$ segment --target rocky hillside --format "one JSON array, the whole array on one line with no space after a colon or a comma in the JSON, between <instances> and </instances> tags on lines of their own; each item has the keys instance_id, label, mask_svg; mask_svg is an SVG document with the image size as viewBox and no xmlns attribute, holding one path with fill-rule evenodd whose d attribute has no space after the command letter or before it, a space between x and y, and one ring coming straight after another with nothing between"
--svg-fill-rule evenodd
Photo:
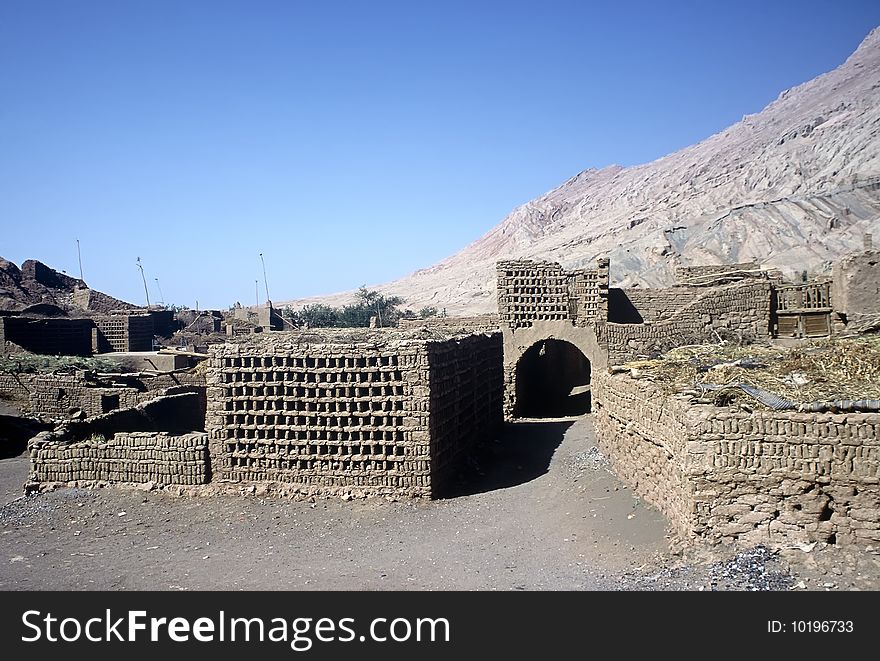
<instances>
[{"instance_id":1,"label":"rocky hillside","mask_svg":"<svg viewBox=\"0 0 880 661\"><path fill-rule=\"evenodd\" d=\"M46 314L67 313L78 316L91 311L105 311L111 309L131 309L135 306L93 290L89 290L85 282L57 271L36 260L26 260L20 268L12 262L0 257L0 313L31 310L36 314Z\"/></svg>"},{"instance_id":2,"label":"rocky hillside","mask_svg":"<svg viewBox=\"0 0 880 661\"><path fill-rule=\"evenodd\" d=\"M864 232L871 232L880 243L880 30L872 31L853 55L833 71L785 92L760 112L699 143L647 164L625 168L617 166L583 171L554 190L518 208L490 232L452 257L379 289L403 296L410 308L428 304L447 308L452 315L492 311L495 306L495 261L506 258L553 259L572 269L591 264L597 256L611 256L612 280L618 284L669 285L675 265L755 261L793 275L806 269L813 273L828 271L833 260L862 246ZM337 303L347 298L344 294L312 300Z\"/></svg>"}]
</instances>

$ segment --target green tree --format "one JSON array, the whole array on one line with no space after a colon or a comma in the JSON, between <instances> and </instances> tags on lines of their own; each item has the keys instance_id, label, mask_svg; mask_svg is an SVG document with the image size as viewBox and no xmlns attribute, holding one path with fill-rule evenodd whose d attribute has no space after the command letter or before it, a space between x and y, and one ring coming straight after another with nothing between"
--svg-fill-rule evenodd
<instances>
[{"instance_id":1,"label":"green tree","mask_svg":"<svg viewBox=\"0 0 880 661\"><path fill-rule=\"evenodd\" d=\"M401 316L406 314L398 309L405 300L398 296L386 297L378 292L362 286L355 295L355 302L338 308L322 304L305 305L301 310L295 311L288 307L281 314L295 326L307 325L312 328L341 327L369 327L371 317L377 317L378 325L386 327L395 326ZM407 311L414 318L415 313Z\"/></svg>"}]
</instances>

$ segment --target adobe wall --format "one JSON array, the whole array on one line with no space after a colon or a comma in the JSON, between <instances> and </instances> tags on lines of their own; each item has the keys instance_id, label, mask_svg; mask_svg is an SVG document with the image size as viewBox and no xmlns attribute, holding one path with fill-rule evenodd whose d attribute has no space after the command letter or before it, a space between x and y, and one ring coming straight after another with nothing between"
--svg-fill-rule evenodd
<instances>
[{"instance_id":1,"label":"adobe wall","mask_svg":"<svg viewBox=\"0 0 880 661\"><path fill-rule=\"evenodd\" d=\"M429 368L429 400L428 417L432 495L439 495L460 459L480 441L491 437L503 424L502 398L503 394L503 348L500 333L489 335L470 335L454 341L433 342L426 345Z\"/></svg>"},{"instance_id":2,"label":"adobe wall","mask_svg":"<svg viewBox=\"0 0 880 661\"><path fill-rule=\"evenodd\" d=\"M91 319L45 318L11 317L1 317L0 322L0 351L6 352L11 348L5 343L11 343L28 351L39 354L89 356L92 350L92 331L93 323Z\"/></svg>"},{"instance_id":3,"label":"adobe wall","mask_svg":"<svg viewBox=\"0 0 880 661\"><path fill-rule=\"evenodd\" d=\"M615 472L645 499L661 508L681 536L717 543L761 543L773 547L816 541L859 546L880 542L880 414L801 413L757 410L753 412L691 404L664 395L648 381L604 373L594 375L593 390L597 437Z\"/></svg>"},{"instance_id":4,"label":"adobe wall","mask_svg":"<svg viewBox=\"0 0 880 661\"><path fill-rule=\"evenodd\" d=\"M730 340L752 341L766 338L770 335L772 286L768 280L751 279L708 288L693 288L694 296L690 299L682 290L645 290L635 297L643 307L645 319L643 324L600 323L596 325L596 334L600 343L607 347L609 363L617 364L683 345L717 341L719 337ZM677 300L682 306L669 308L664 314L663 308ZM635 290L627 290L628 296ZM653 316L657 321L648 321Z\"/></svg>"},{"instance_id":5,"label":"adobe wall","mask_svg":"<svg viewBox=\"0 0 880 661\"><path fill-rule=\"evenodd\" d=\"M703 265L680 267L674 268L674 278L676 283L683 284L694 284L701 285L718 278L727 276L732 277L766 277L769 272L763 270L757 262L746 262L738 263L714 265Z\"/></svg>"},{"instance_id":6,"label":"adobe wall","mask_svg":"<svg viewBox=\"0 0 880 661\"><path fill-rule=\"evenodd\" d=\"M31 483L74 483L78 485L100 482L129 483L154 483L158 485L194 485L207 483L210 478L208 454L208 436L204 431L175 436L167 433L143 432L116 433L110 440L102 437L71 442L64 433L42 432L29 442L29 450L32 466Z\"/></svg>"},{"instance_id":7,"label":"adobe wall","mask_svg":"<svg viewBox=\"0 0 880 661\"><path fill-rule=\"evenodd\" d=\"M116 315L96 318L95 323L97 330L97 342L94 348L96 353L121 352L151 351L154 329L154 320L151 315L145 314L143 315Z\"/></svg>"},{"instance_id":8,"label":"adobe wall","mask_svg":"<svg viewBox=\"0 0 880 661\"><path fill-rule=\"evenodd\" d=\"M321 338L310 344L309 333L284 333L250 344L212 345L209 363L207 428L210 433L211 468L218 479L247 482L272 481L296 484L307 492L334 493L356 490L362 493L430 497L438 492L447 470L459 455L500 421L502 340L497 333L434 341L399 339L388 330L387 340L335 342Z\"/></svg>"},{"instance_id":9,"label":"adobe wall","mask_svg":"<svg viewBox=\"0 0 880 661\"><path fill-rule=\"evenodd\" d=\"M845 317L848 329L855 330L880 326L880 250L873 249L847 256L834 265L831 296L835 312Z\"/></svg>"},{"instance_id":10,"label":"adobe wall","mask_svg":"<svg viewBox=\"0 0 880 661\"><path fill-rule=\"evenodd\" d=\"M598 446L609 460L616 475L644 499L662 511L677 532L686 537L693 536L694 521L692 513L693 491L686 475L689 433L687 406L662 394L649 383L607 374L606 370L596 370L592 383L593 409Z\"/></svg>"},{"instance_id":11,"label":"adobe wall","mask_svg":"<svg viewBox=\"0 0 880 661\"><path fill-rule=\"evenodd\" d=\"M702 292L698 289L693 287L673 287L669 288L629 288L613 290L615 295L609 307L609 321L621 323L638 323L647 322L651 323L667 319L677 311L692 304ZM616 313L619 307L624 307L628 302L637 312L641 321L621 321ZM624 300L613 300L621 296Z\"/></svg>"},{"instance_id":12,"label":"adobe wall","mask_svg":"<svg viewBox=\"0 0 880 661\"><path fill-rule=\"evenodd\" d=\"M39 488L43 483L68 483L121 482L194 485L206 483L211 478L207 449L207 434L203 433L204 421L198 409L198 396L192 392L160 396L135 406L80 420L64 422L51 431L41 432L27 443L32 466L27 489Z\"/></svg>"},{"instance_id":13,"label":"adobe wall","mask_svg":"<svg viewBox=\"0 0 880 661\"><path fill-rule=\"evenodd\" d=\"M411 319L401 318L398 323L399 328L416 328L423 327L440 329L446 331L479 332L497 330L500 326L499 316L495 313L475 316L465 317L434 317Z\"/></svg>"},{"instance_id":14,"label":"adobe wall","mask_svg":"<svg viewBox=\"0 0 880 661\"><path fill-rule=\"evenodd\" d=\"M72 374L58 374L0 373L0 399L7 401L21 412L52 417L65 417L73 410L80 410L90 417L121 408L132 407L155 398L160 393L172 388L189 387L199 395L199 408L203 416L206 406L205 378L203 373L195 371L153 376L120 374L104 378L91 377L85 372L76 372Z\"/></svg>"}]
</instances>

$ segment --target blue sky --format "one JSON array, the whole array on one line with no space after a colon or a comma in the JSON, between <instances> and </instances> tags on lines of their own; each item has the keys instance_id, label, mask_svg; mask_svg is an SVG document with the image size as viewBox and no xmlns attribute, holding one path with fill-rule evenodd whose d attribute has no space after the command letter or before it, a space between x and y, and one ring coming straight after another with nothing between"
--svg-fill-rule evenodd
<instances>
[{"instance_id":1,"label":"blue sky","mask_svg":"<svg viewBox=\"0 0 880 661\"><path fill-rule=\"evenodd\" d=\"M145 297L135 259L142 259L154 302L158 277L166 302L206 308L255 303L255 279L264 298L259 252L265 254L271 298L282 300L385 282L436 262L478 238L514 208L587 168L647 162L701 140L765 106L783 90L839 66L880 19L880 2L829 2L470 2L160 1L129 2L1 0L0 13L0 255L17 263L32 257L77 276L76 239L81 242L85 280L95 288L140 304Z\"/></svg>"}]
</instances>

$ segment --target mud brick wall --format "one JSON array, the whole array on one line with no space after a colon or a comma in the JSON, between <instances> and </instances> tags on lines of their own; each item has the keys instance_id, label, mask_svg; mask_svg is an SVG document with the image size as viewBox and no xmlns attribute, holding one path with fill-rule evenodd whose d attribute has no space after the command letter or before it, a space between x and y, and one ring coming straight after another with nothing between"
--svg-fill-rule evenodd
<instances>
[{"instance_id":1,"label":"mud brick wall","mask_svg":"<svg viewBox=\"0 0 880 661\"><path fill-rule=\"evenodd\" d=\"M401 318L398 323L399 328L411 328L426 327L447 330L458 330L468 332L478 332L499 329L500 321L498 314L488 314L468 317L430 317L422 319L407 319Z\"/></svg>"},{"instance_id":2,"label":"mud brick wall","mask_svg":"<svg viewBox=\"0 0 880 661\"><path fill-rule=\"evenodd\" d=\"M167 432L177 434L205 430L205 421L199 406L199 397L197 393L185 392L172 394L152 394L152 399L140 403L133 407L120 409L82 420L65 422L64 425L75 432L79 440L97 434L109 436L119 432Z\"/></svg>"},{"instance_id":3,"label":"mud brick wall","mask_svg":"<svg viewBox=\"0 0 880 661\"><path fill-rule=\"evenodd\" d=\"M658 321L639 324L621 324L617 323L597 324L596 331L601 341L607 344L610 364L620 363L687 344L718 341L719 336L724 339L747 342L767 338L771 328L771 306L772 284L767 280L752 279L710 288L692 288L697 293L688 303L666 314L661 314L660 309L666 299L663 293L654 298L650 292L641 301L648 316L653 315ZM671 295L683 302L688 299L681 292Z\"/></svg>"},{"instance_id":4,"label":"mud brick wall","mask_svg":"<svg viewBox=\"0 0 880 661\"><path fill-rule=\"evenodd\" d=\"M138 389L131 387L99 387L82 377L74 375L31 375L28 379L30 389L28 410L32 413L53 416L66 416L71 409L80 409L88 416L100 415L116 409L134 406L140 402Z\"/></svg>"},{"instance_id":5,"label":"mud brick wall","mask_svg":"<svg viewBox=\"0 0 880 661\"><path fill-rule=\"evenodd\" d=\"M154 327L153 317L149 315L116 315L97 318L95 322L97 329L97 344L95 348L97 353L115 352L148 351L152 350L152 342Z\"/></svg>"},{"instance_id":6,"label":"mud brick wall","mask_svg":"<svg viewBox=\"0 0 880 661\"><path fill-rule=\"evenodd\" d=\"M329 492L356 489L365 493L431 497L433 480L489 422L475 423L477 413L490 421L500 419L500 334L474 336L475 340L404 341L385 343L285 343L283 339L240 345L213 345L209 362L207 427L211 435L212 470L217 478L238 481L277 481L297 484L309 490ZM479 357L484 350L497 360L496 377L486 373L487 363ZM485 408L497 404L499 413L493 417ZM432 471L433 456L439 463Z\"/></svg>"},{"instance_id":7,"label":"mud brick wall","mask_svg":"<svg viewBox=\"0 0 880 661\"><path fill-rule=\"evenodd\" d=\"M596 370L592 382L593 408L597 441L600 449L608 457L614 472L648 502L658 507L670 521L674 529L685 537L691 537L694 524L691 512L693 505L692 489L688 481L684 459L687 451L688 429L684 405L664 395L648 383L611 375L606 372Z\"/></svg>"},{"instance_id":8,"label":"mud brick wall","mask_svg":"<svg viewBox=\"0 0 880 661\"><path fill-rule=\"evenodd\" d=\"M674 278L676 282L682 284L704 280L709 280L714 276L719 276L732 273L741 272L757 272L761 269L760 265L754 262L748 262L744 263L740 263L716 265L706 265L683 267L676 267L674 270Z\"/></svg>"},{"instance_id":9,"label":"mud brick wall","mask_svg":"<svg viewBox=\"0 0 880 661\"><path fill-rule=\"evenodd\" d=\"M608 299L609 265L608 259L599 259L596 269L566 271L557 263L526 260L501 261L497 263L497 289L500 323L512 329L531 327L535 321L567 320L579 326L607 319Z\"/></svg>"},{"instance_id":10,"label":"mud brick wall","mask_svg":"<svg viewBox=\"0 0 880 661\"><path fill-rule=\"evenodd\" d=\"M665 289L637 288L628 288L620 290L625 298L635 308L643 322L655 322L667 319L683 308L691 305L700 294L700 290L690 287L674 287ZM609 313L609 320L617 321L615 317L615 310L611 309Z\"/></svg>"},{"instance_id":11,"label":"mud brick wall","mask_svg":"<svg viewBox=\"0 0 880 661\"><path fill-rule=\"evenodd\" d=\"M64 432L42 432L29 442L29 452L32 465L31 482L99 482L142 483L151 482L162 485L194 485L207 483L210 479L208 448L208 435L203 432L176 436L165 433L140 432L118 433L108 440L98 437L80 441L70 441L70 435Z\"/></svg>"},{"instance_id":12,"label":"mud brick wall","mask_svg":"<svg viewBox=\"0 0 880 661\"><path fill-rule=\"evenodd\" d=\"M428 376L429 398L429 418L432 495L440 495L451 477L455 465L480 440L491 437L503 423L503 347L501 333L489 335L473 335L459 340L428 343L427 348L430 370Z\"/></svg>"},{"instance_id":13,"label":"mud brick wall","mask_svg":"<svg viewBox=\"0 0 880 661\"><path fill-rule=\"evenodd\" d=\"M60 417L64 417L72 410L80 409L88 416L98 415L122 408L132 407L151 400L166 392L185 388L197 394L202 418L206 407L205 373L197 371L161 375L154 377L121 375L100 379L87 377L85 372L70 374L22 374L0 373L0 398L7 401L24 413Z\"/></svg>"},{"instance_id":14,"label":"mud brick wall","mask_svg":"<svg viewBox=\"0 0 880 661\"><path fill-rule=\"evenodd\" d=\"M26 413L30 411L30 375L9 373L0 373L0 400L4 400L20 411Z\"/></svg>"},{"instance_id":15,"label":"mud brick wall","mask_svg":"<svg viewBox=\"0 0 880 661\"><path fill-rule=\"evenodd\" d=\"M686 319L669 322L637 324L622 324L610 323L597 325L596 330L598 340L607 346L609 364L619 364L658 352L662 352L677 346L699 343L705 340L706 326L700 319Z\"/></svg>"},{"instance_id":16,"label":"mud brick wall","mask_svg":"<svg viewBox=\"0 0 880 661\"><path fill-rule=\"evenodd\" d=\"M683 536L714 542L762 543L774 547L814 541L865 546L880 541L880 415L781 412L760 410L749 413L736 409L690 404L666 397L647 381L603 374L594 379L599 444L609 457L614 470L650 502L657 504Z\"/></svg>"},{"instance_id":17,"label":"mud brick wall","mask_svg":"<svg viewBox=\"0 0 880 661\"><path fill-rule=\"evenodd\" d=\"M6 317L0 319L0 350L7 351L6 342L10 342L33 353L52 355L66 355L89 356L92 352L92 331L93 323L91 319L44 318Z\"/></svg>"}]
</instances>

